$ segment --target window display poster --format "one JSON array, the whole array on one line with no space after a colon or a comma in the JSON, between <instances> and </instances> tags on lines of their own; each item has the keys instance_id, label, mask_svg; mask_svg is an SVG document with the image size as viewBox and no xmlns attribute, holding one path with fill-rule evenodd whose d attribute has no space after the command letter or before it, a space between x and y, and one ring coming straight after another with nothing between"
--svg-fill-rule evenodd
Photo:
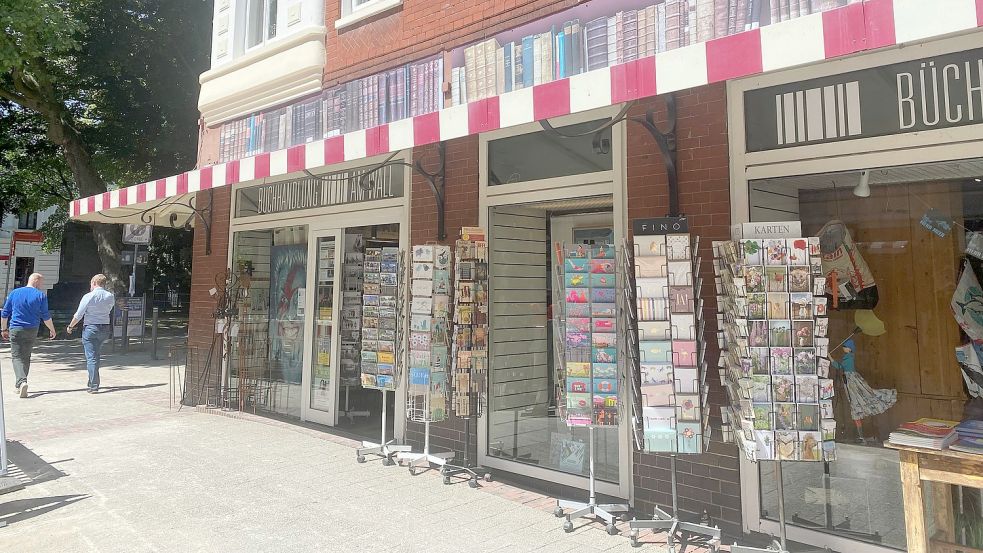
<instances>
[{"instance_id":1,"label":"window display poster","mask_svg":"<svg viewBox=\"0 0 983 553\"><path fill-rule=\"evenodd\" d=\"M302 291L306 286L307 244L302 244L272 246L270 253L270 308L269 331L270 338L269 359L281 368L283 380L293 383L300 383L303 360L303 316Z\"/></svg>"}]
</instances>

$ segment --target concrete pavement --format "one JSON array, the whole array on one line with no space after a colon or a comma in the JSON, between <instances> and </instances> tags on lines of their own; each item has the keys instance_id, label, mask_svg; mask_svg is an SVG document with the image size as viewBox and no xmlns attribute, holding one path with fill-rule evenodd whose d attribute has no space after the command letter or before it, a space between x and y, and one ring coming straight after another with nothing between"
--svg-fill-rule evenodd
<instances>
[{"instance_id":1,"label":"concrete pavement","mask_svg":"<svg viewBox=\"0 0 983 553\"><path fill-rule=\"evenodd\" d=\"M248 415L234 418L168 408L168 361L151 362L147 353L110 354L102 373L103 394L85 394L86 372L79 342L42 343L35 351L28 400L14 395L8 349L0 347L0 375L4 385L8 440L14 475L25 480L25 489L0 496L0 520L9 524L0 531L0 552L283 551L497 551L580 552L632 550L626 535L608 536L601 525L578 520L576 531L566 534L551 513L553 499L493 481L477 491L464 484L444 486L434 471L413 477L407 470L375 462L356 464L351 441L321 431ZM644 551L664 551L664 539L643 533Z\"/></svg>"}]
</instances>

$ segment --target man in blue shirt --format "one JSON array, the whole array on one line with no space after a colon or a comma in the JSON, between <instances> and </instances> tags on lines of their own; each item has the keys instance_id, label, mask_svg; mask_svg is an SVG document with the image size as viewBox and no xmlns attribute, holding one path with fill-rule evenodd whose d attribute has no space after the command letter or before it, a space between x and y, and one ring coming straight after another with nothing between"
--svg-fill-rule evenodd
<instances>
[{"instance_id":1,"label":"man in blue shirt","mask_svg":"<svg viewBox=\"0 0 983 553\"><path fill-rule=\"evenodd\" d=\"M11 341L11 355L16 381L15 389L17 389L21 398L26 398L28 390L27 380L30 369L32 351L38 335L38 329L41 322L48 328L51 340L55 338L56 332L49 313L47 297L43 289L43 274L34 273L29 276L27 286L15 289L7 297L0 315L0 326L3 338Z\"/></svg>"},{"instance_id":2,"label":"man in blue shirt","mask_svg":"<svg viewBox=\"0 0 983 553\"><path fill-rule=\"evenodd\" d=\"M77 311L67 329L68 334L72 334L74 328L84 319L82 335L82 341L85 353L88 373L88 393L94 393L98 392L100 381L99 373L101 349L103 342L109 339L111 333L110 316L115 304L115 296L104 288L107 278L104 274L97 274L90 280L90 292L84 295L81 300Z\"/></svg>"}]
</instances>

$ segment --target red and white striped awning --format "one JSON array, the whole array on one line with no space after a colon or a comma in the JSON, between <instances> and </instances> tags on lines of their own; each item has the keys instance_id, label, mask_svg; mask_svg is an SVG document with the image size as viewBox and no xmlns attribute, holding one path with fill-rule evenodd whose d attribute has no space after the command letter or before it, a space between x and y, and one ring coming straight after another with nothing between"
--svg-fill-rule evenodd
<instances>
[{"instance_id":1,"label":"red and white striped awning","mask_svg":"<svg viewBox=\"0 0 983 553\"><path fill-rule=\"evenodd\" d=\"M932 38L983 26L983 0L868 0L856 4L779 23L658 54L654 56L523 89L364 130L194 170L169 177L73 201L70 207L70 217L80 221L169 223L192 216L186 205L195 192L308 170L451 139L622 103L627 101L781 69L813 63L873 49Z\"/></svg>"}]
</instances>

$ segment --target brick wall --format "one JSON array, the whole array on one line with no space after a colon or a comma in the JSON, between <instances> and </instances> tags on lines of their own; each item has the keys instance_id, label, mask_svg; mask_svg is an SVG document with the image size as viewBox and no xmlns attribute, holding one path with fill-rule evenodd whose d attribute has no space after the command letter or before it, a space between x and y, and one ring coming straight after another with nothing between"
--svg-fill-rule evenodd
<instances>
[{"instance_id":1,"label":"brick wall","mask_svg":"<svg viewBox=\"0 0 983 553\"><path fill-rule=\"evenodd\" d=\"M325 0L326 24L329 30L327 41L328 60L324 78L326 87L345 81L375 73L461 46L538 19L584 2L586 0L459 0L436 2L425 0L404 0L402 7L339 31L334 29L333 22L341 17L341 0Z\"/></svg>"},{"instance_id":2,"label":"brick wall","mask_svg":"<svg viewBox=\"0 0 983 553\"><path fill-rule=\"evenodd\" d=\"M205 255L206 235L204 225L197 221L194 232L188 339L192 351L198 351L197 363L190 359L185 377L186 387L186 404L193 405L205 402L204 395L199 395L202 387L219 385L221 374L220 344L215 346L210 364L206 363L214 334L216 301L209 291L216 286L216 275L222 275L227 267L227 256L229 243L231 187L222 187L209 192L197 192L196 201L199 208L212 204L211 243L211 255Z\"/></svg>"},{"instance_id":3,"label":"brick wall","mask_svg":"<svg viewBox=\"0 0 983 553\"><path fill-rule=\"evenodd\" d=\"M447 142L446 146L445 239L439 243L453 245L462 226L478 226L478 138L476 134ZM429 182L414 170L412 180L411 203L411 245L437 242L437 209ZM459 459L464 455L467 431L471 433L469 459L476 460L477 422L452 416L442 423L431 425L431 442L435 451L455 451ZM432 173L439 168L439 156L436 144L414 149L414 162L420 161L425 170ZM423 447L423 425L407 422L406 440L416 447Z\"/></svg>"},{"instance_id":4,"label":"brick wall","mask_svg":"<svg viewBox=\"0 0 983 553\"><path fill-rule=\"evenodd\" d=\"M676 93L680 211L689 217L690 231L701 236L701 245L704 310L707 337L714 337L716 328L711 242L729 237L729 163L726 118L726 90L723 83ZM739 462L735 445L721 443L719 406L726 400L713 362L718 354L716 340L708 340L707 357L711 361L707 378L710 388L712 438L708 454L678 456L677 467L680 510L695 516L707 509L711 517L727 532L739 535L741 526ZM662 156L655 142L642 126L630 122L628 129L628 219L665 216L668 210L667 179ZM637 508L644 513L650 512L653 505L671 506L669 467L670 457L662 455L636 453L634 455ZM633 116L643 116L647 110L654 109L661 128L665 128L666 111L664 99L649 98L638 103L629 113Z\"/></svg>"}]
</instances>

